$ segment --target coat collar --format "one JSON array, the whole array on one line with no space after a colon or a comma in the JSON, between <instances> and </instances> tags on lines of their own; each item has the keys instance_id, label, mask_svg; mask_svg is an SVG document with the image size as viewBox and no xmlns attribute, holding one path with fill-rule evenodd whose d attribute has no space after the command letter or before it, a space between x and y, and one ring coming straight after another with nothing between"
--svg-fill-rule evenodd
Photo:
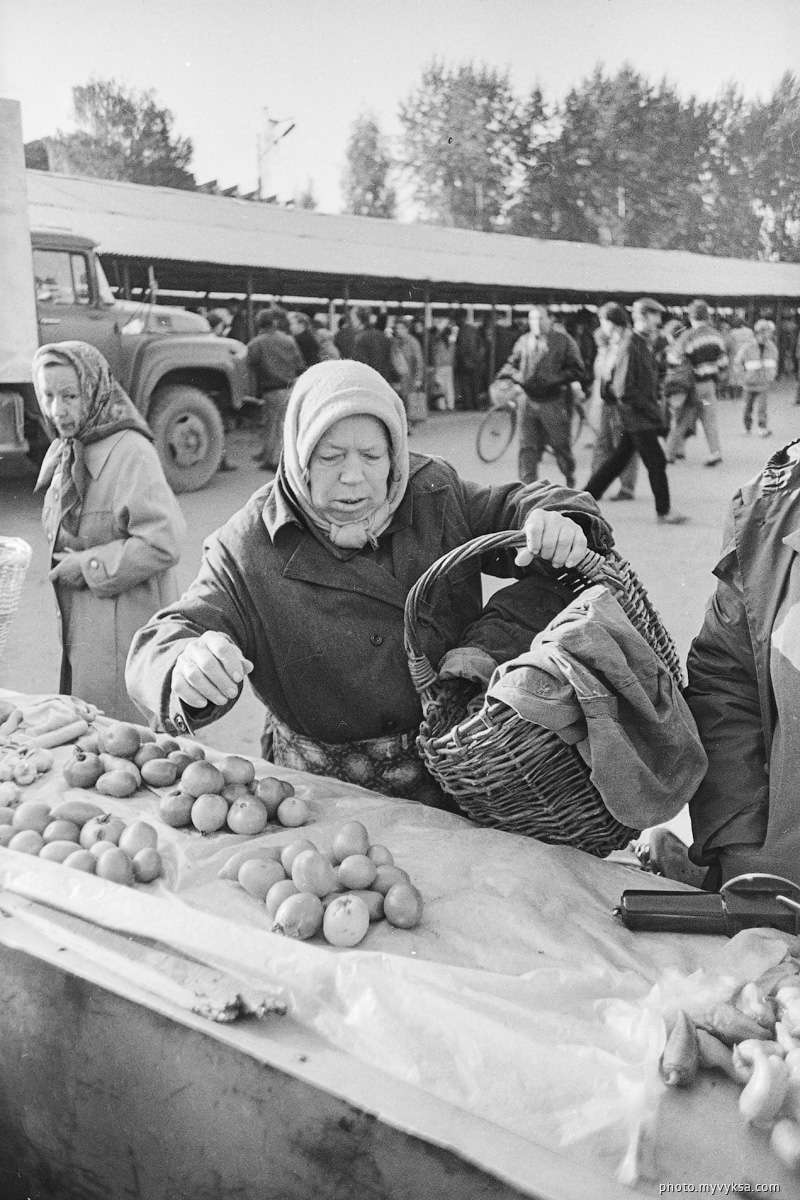
<instances>
[{"instance_id":1,"label":"coat collar","mask_svg":"<svg viewBox=\"0 0 800 1200\"><path fill-rule=\"evenodd\" d=\"M283 576L338 590L367 595L402 609L410 586L402 571L396 576L378 563L370 553L336 547L312 533L272 485L267 486L262 518L272 542L285 560ZM413 528L416 517L426 539L432 535L438 547L443 521L446 487L419 492L413 485L413 478L430 460L412 454L408 489L380 541L393 536L393 549L401 567L409 558L404 544L407 538L415 542ZM426 511L431 504L438 511Z\"/></svg>"},{"instance_id":2,"label":"coat collar","mask_svg":"<svg viewBox=\"0 0 800 1200\"><path fill-rule=\"evenodd\" d=\"M93 479L97 479L103 468L111 452L119 441L126 435L127 430L121 430L96 442L88 443L84 448L84 461L86 469Z\"/></svg>"}]
</instances>

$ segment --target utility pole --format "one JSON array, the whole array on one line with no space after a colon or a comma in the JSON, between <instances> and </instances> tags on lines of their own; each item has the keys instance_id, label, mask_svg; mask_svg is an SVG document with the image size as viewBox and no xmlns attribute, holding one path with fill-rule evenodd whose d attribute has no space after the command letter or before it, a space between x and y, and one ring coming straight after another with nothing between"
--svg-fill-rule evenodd
<instances>
[{"instance_id":1,"label":"utility pole","mask_svg":"<svg viewBox=\"0 0 800 1200\"><path fill-rule=\"evenodd\" d=\"M266 173L264 164L267 157L277 144L295 128L294 118L276 119L270 118L268 109L263 107L265 132L257 134L257 160L258 176L257 197L259 201L264 198L265 180Z\"/></svg>"}]
</instances>

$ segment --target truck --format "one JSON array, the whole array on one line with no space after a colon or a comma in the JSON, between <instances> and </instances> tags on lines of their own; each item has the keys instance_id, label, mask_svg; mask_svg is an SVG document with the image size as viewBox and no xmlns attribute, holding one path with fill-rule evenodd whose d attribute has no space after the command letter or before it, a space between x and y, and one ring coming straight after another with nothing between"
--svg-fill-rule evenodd
<instances>
[{"instance_id":1,"label":"truck","mask_svg":"<svg viewBox=\"0 0 800 1200\"><path fill-rule=\"evenodd\" d=\"M235 340L216 336L205 318L186 309L157 303L157 282L152 276L146 298L138 302L115 296L103 271L98 245L87 232L61 228L29 228L20 105L15 101L0 98L0 176L4 183L0 204L0 378L0 457L15 452L39 458L46 440L31 376L31 361L38 345L74 339L93 344L105 355L113 373L150 426L168 482L176 493L201 489L219 468L224 452L226 422L248 402L250 387L245 345Z\"/></svg>"}]
</instances>

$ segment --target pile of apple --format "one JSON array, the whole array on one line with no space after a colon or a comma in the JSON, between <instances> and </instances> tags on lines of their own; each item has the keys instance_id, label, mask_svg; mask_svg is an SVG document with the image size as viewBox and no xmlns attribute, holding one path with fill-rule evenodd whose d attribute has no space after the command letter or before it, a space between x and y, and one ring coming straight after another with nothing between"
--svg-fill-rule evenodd
<instances>
[{"instance_id":1,"label":"pile of apple","mask_svg":"<svg viewBox=\"0 0 800 1200\"><path fill-rule=\"evenodd\" d=\"M122 722L113 722L79 739L72 757L64 767L64 777L68 786L95 790L104 795L115 798L129 798L145 784L156 788L173 785L191 762L204 758L204 749L197 743L191 743L191 750L186 750L175 740L164 735L158 736L149 729Z\"/></svg>"},{"instance_id":2,"label":"pile of apple","mask_svg":"<svg viewBox=\"0 0 800 1200\"><path fill-rule=\"evenodd\" d=\"M300 827L310 815L304 802L295 796L292 785L273 776L256 780L253 762L240 756L227 756L216 766L206 760L202 745L192 741L184 748L172 738L137 726L117 722L80 741L64 770L64 779L70 787L93 788L104 795L122 799L133 795L143 784L155 788L173 788L161 797L158 814L165 823L175 828L192 827L205 835L222 830L251 836L262 832L271 819L286 827Z\"/></svg>"},{"instance_id":3,"label":"pile of apple","mask_svg":"<svg viewBox=\"0 0 800 1200\"><path fill-rule=\"evenodd\" d=\"M280 847L260 847L234 855L220 872L220 878L235 879L248 894L263 903L273 920L272 931L305 941L320 932L331 945L351 948L363 940L371 923L385 917L393 926L406 929L417 927L422 917L423 900L407 872L395 865L390 849L380 844L370 844L368 830L357 820L343 824L333 838L330 854L323 853L305 837Z\"/></svg>"},{"instance_id":4,"label":"pile of apple","mask_svg":"<svg viewBox=\"0 0 800 1200\"><path fill-rule=\"evenodd\" d=\"M225 831L252 836L263 832L271 819L286 827L300 826L309 819L308 805L294 795L292 784L271 775L256 781L254 764L249 760L238 756L227 756L216 766L206 761L197 761L187 765L180 778L180 786L163 796L159 805L159 814L166 824L177 828L191 826L203 834Z\"/></svg>"},{"instance_id":5,"label":"pile of apple","mask_svg":"<svg viewBox=\"0 0 800 1200\"><path fill-rule=\"evenodd\" d=\"M120 884L131 885L135 882L150 883L162 874L162 863L157 847L157 832L150 824L140 820L128 825L121 819L103 811L99 806L81 800L65 800L52 807L48 803L31 800L22 803L15 808L0 808L0 845L20 853L37 856Z\"/></svg>"}]
</instances>

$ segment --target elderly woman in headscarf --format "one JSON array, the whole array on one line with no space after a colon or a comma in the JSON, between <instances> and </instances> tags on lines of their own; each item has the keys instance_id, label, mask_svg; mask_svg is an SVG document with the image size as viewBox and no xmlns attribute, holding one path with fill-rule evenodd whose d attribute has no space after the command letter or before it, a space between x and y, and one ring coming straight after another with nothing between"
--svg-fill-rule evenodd
<instances>
[{"instance_id":1,"label":"elderly woman in headscarf","mask_svg":"<svg viewBox=\"0 0 800 1200\"><path fill-rule=\"evenodd\" d=\"M50 577L55 589L62 645L60 692L80 696L116 719L141 721L141 715L129 698L124 683L125 660L133 635L156 611L179 597L175 571L186 524L165 478L147 424L113 376L105 358L94 346L74 340L41 347L33 359L33 379L48 433L54 437L43 462L35 490L46 490L42 518L51 553Z\"/></svg>"},{"instance_id":2,"label":"elderly woman in headscarf","mask_svg":"<svg viewBox=\"0 0 800 1200\"><path fill-rule=\"evenodd\" d=\"M537 554L557 567L577 565L589 547L605 550L611 543L610 532L590 497L542 482L489 487L463 481L447 462L408 452L406 417L399 396L377 372L363 363L323 362L306 371L295 384L285 418L283 452L275 480L254 494L246 506L206 542L200 573L178 604L159 613L134 639L126 672L130 693L155 726L182 733L218 719L236 702L246 676L268 711L263 748L266 757L285 766L343 778L381 792L439 804L444 801L416 754L415 739L422 713L404 654L404 604L410 588L441 555L483 533L524 528L528 547L518 552L517 563L526 567ZM481 612L481 563L474 559L450 575L421 615L429 659L437 665ZM513 556L500 556L482 568L500 574L514 574Z\"/></svg>"}]
</instances>

